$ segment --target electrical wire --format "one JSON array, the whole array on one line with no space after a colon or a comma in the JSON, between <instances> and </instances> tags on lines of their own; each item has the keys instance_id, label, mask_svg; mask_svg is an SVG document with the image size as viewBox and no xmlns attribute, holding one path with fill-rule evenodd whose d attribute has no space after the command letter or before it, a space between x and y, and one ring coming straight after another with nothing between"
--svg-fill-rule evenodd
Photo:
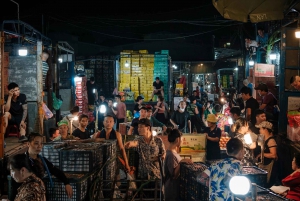
<instances>
[{"instance_id":1,"label":"electrical wire","mask_svg":"<svg viewBox=\"0 0 300 201\"><path fill-rule=\"evenodd\" d=\"M74 27L75 27L88 31L99 34L111 37L127 39L132 40L152 41L156 41L169 40L181 39L201 35L215 31L225 28L229 26L237 25L238 24L242 24L240 23L227 25L223 25L223 27L218 28L211 30L199 33L187 35L185 36L174 37L161 39L143 39L128 37L120 36L109 34L108 34L101 32L85 28L63 20L53 17L49 16L49 17L58 21L63 22Z\"/></svg>"}]
</instances>

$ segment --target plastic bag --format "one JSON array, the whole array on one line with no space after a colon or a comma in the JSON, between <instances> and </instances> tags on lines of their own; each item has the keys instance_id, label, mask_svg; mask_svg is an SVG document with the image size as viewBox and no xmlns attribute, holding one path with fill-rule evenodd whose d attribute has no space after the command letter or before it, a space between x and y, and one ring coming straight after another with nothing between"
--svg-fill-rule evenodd
<instances>
[{"instance_id":1,"label":"plastic bag","mask_svg":"<svg viewBox=\"0 0 300 201\"><path fill-rule=\"evenodd\" d=\"M55 93L52 94L53 98L53 107L55 110L59 110L62 104L62 100L61 100L57 98L56 97Z\"/></svg>"},{"instance_id":2,"label":"plastic bag","mask_svg":"<svg viewBox=\"0 0 300 201\"><path fill-rule=\"evenodd\" d=\"M42 106L43 111L46 119L48 119L52 117L53 115L53 114L49 109L45 103L43 103Z\"/></svg>"},{"instance_id":3,"label":"plastic bag","mask_svg":"<svg viewBox=\"0 0 300 201\"><path fill-rule=\"evenodd\" d=\"M134 180L134 176L128 173L127 174L127 181L128 179L130 183L129 188L129 189L134 190L136 190L137 189L136 182L132 181Z\"/></svg>"}]
</instances>

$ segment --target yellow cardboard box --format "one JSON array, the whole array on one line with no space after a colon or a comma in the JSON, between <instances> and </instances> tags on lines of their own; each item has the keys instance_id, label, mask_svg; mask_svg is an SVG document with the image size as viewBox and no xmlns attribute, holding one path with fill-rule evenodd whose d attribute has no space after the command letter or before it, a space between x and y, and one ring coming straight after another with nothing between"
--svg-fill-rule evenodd
<instances>
[{"instance_id":1,"label":"yellow cardboard box","mask_svg":"<svg viewBox=\"0 0 300 201\"><path fill-rule=\"evenodd\" d=\"M130 75L131 74L131 70L129 69L127 70L120 70L120 73L123 74L129 74Z\"/></svg>"},{"instance_id":2,"label":"yellow cardboard box","mask_svg":"<svg viewBox=\"0 0 300 201\"><path fill-rule=\"evenodd\" d=\"M138 77L138 74L134 72L134 73L131 74L132 77Z\"/></svg>"},{"instance_id":3,"label":"yellow cardboard box","mask_svg":"<svg viewBox=\"0 0 300 201\"><path fill-rule=\"evenodd\" d=\"M139 77L140 84L147 84L147 82L145 78L143 77Z\"/></svg>"},{"instance_id":4,"label":"yellow cardboard box","mask_svg":"<svg viewBox=\"0 0 300 201\"><path fill-rule=\"evenodd\" d=\"M134 84L130 84L130 87L132 91L139 91L139 84L137 83L132 83Z\"/></svg>"},{"instance_id":5,"label":"yellow cardboard box","mask_svg":"<svg viewBox=\"0 0 300 201\"><path fill-rule=\"evenodd\" d=\"M138 83L139 79L138 77L137 77L131 77L131 81L137 81Z\"/></svg>"}]
</instances>

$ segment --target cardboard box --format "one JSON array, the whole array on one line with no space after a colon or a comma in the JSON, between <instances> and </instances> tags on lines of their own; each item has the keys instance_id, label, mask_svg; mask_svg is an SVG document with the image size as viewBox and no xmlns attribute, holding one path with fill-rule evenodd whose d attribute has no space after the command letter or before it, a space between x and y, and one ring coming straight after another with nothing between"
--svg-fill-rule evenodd
<instances>
[{"instance_id":1,"label":"cardboard box","mask_svg":"<svg viewBox=\"0 0 300 201\"><path fill-rule=\"evenodd\" d=\"M136 81L138 84L139 78L137 77L131 77L131 81Z\"/></svg>"},{"instance_id":2,"label":"cardboard box","mask_svg":"<svg viewBox=\"0 0 300 201\"><path fill-rule=\"evenodd\" d=\"M205 152L206 148L206 135L204 134L183 134L181 138L181 151L201 152Z\"/></svg>"},{"instance_id":3,"label":"cardboard box","mask_svg":"<svg viewBox=\"0 0 300 201\"><path fill-rule=\"evenodd\" d=\"M130 84L130 89L133 91L139 91L139 84Z\"/></svg>"},{"instance_id":4,"label":"cardboard box","mask_svg":"<svg viewBox=\"0 0 300 201\"><path fill-rule=\"evenodd\" d=\"M145 78L141 77L139 77L140 83L141 84L147 84L147 80Z\"/></svg>"}]
</instances>

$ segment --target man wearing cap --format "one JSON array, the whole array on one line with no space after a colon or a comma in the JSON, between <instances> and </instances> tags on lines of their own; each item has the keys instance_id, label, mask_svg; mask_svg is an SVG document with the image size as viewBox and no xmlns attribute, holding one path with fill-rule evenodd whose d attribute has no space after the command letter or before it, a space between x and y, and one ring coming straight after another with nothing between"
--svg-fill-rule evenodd
<instances>
[{"instance_id":1,"label":"man wearing cap","mask_svg":"<svg viewBox=\"0 0 300 201\"><path fill-rule=\"evenodd\" d=\"M159 77L156 77L154 82L153 83L153 89L152 96L150 100L151 103L152 100L154 95L162 95L163 98L164 96L164 90L163 92L164 83L161 81L160 81Z\"/></svg>"},{"instance_id":2,"label":"man wearing cap","mask_svg":"<svg viewBox=\"0 0 300 201\"><path fill-rule=\"evenodd\" d=\"M268 119L273 119L274 117L274 106L277 105L277 100L274 95L270 92L269 93L268 88L266 84L262 83L255 87L255 90L257 90L259 94L262 98L262 102L259 108L260 110L264 110L266 113L268 117Z\"/></svg>"},{"instance_id":3,"label":"man wearing cap","mask_svg":"<svg viewBox=\"0 0 300 201\"><path fill-rule=\"evenodd\" d=\"M207 140L206 157L207 160L211 160L220 159L220 150L219 143L221 136L221 132L220 128L217 127L216 122L217 124L217 119L215 115L213 114L208 114L207 119L208 128L207 126L204 131L204 132L206 135Z\"/></svg>"},{"instance_id":4,"label":"man wearing cap","mask_svg":"<svg viewBox=\"0 0 300 201\"><path fill-rule=\"evenodd\" d=\"M153 109L151 105L147 105L149 106L146 106L147 110L147 117L150 121L151 125L151 127L162 127L163 132L164 132L168 129L167 128L164 124L160 122L153 116L152 117L153 112L152 108Z\"/></svg>"},{"instance_id":5,"label":"man wearing cap","mask_svg":"<svg viewBox=\"0 0 300 201\"><path fill-rule=\"evenodd\" d=\"M60 136L59 136L52 140L55 141L66 140L81 139L77 137L75 137L72 135L68 135L68 121L66 120L62 120L57 123L57 124L59 128Z\"/></svg>"},{"instance_id":6,"label":"man wearing cap","mask_svg":"<svg viewBox=\"0 0 300 201\"><path fill-rule=\"evenodd\" d=\"M144 105L142 108L141 106L139 113L140 111L140 116L139 118L135 118L133 119L130 127L127 134L130 135L139 135L138 130L138 123L140 119L147 118L147 109Z\"/></svg>"},{"instance_id":7,"label":"man wearing cap","mask_svg":"<svg viewBox=\"0 0 300 201\"><path fill-rule=\"evenodd\" d=\"M140 137L132 141L125 143L125 148L129 149L130 148L136 148L139 155L139 160L138 173L137 178L145 180L152 179L160 179L161 177L160 173L159 160L160 156L164 160L165 153L165 149L164 145L162 141L159 137L152 135L151 128L151 124L149 119L144 118L139 120L138 125L138 130Z\"/></svg>"},{"instance_id":8,"label":"man wearing cap","mask_svg":"<svg viewBox=\"0 0 300 201\"><path fill-rule=\"evenodd\" d=\"M191 127L191 120L190 115L186 110L186 104L184 101L180 101L179 105L179 109L175 111L174 112L170 120L170 121L175 129L179 129L182 132L186 133L190 133L192 132Z\"/></svg>"}]
</instances>

